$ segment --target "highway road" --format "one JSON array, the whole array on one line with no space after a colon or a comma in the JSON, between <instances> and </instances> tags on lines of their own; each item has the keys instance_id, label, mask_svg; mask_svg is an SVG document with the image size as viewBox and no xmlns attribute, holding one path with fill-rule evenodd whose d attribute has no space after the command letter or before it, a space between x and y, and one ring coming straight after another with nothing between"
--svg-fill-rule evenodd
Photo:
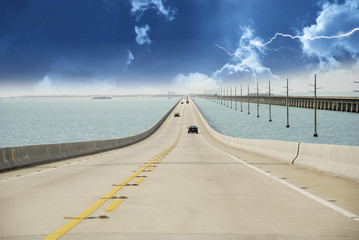
<instances>
[{"instance_id":1,"label":"highway road","mask_svg":"<svg viewBox=\"0 0 359 240\"><path fill-rule=\"evenodd\" d=\"M190 104L179 104L173 112L181 112L181 117L173 117L172 113L158 131L144 141L128 147L98 154L4 173L0 173L0 239L20 240L25 239L157 239L207 239L359 239L359 183L338 178L235 149L218 142L210 136L201 121L191 100ZM199 134L187 134L187 126L197 124L200 128Z\"/></svg>"}]
</instances>

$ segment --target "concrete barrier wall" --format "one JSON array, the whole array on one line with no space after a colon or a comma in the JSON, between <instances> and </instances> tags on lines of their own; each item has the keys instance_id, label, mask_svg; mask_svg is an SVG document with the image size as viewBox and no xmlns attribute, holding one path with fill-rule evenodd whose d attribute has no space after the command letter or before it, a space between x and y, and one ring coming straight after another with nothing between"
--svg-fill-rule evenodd
<instances>
[{"instance_id":1,"label":"concrete barrier wall","mask_svg":"<svg viewBox=\"0 0 359 240\"><path fill-rule=\"evenodd\" d=\"M33 165L57 161L96 153L110 150L127 146L138 142L148 137L157 130L172 112L179 102L177 102L153 127L142 133L129 137L117 139L95 141L52 144L14 147L4 148L0 148L0 171Z\"/></svg>"},{"instance_id":2,"label":"concrete barrier wall","mask_svg":"<svg viewBox=\"0 0 359 240\"><path fill-rule=\"evenodd\" d=\"M297 165L313 169L322 172L359 182L359 147L353 146L347 146L323 144L319 144L301 143L270 140L261 140L237 138L226 136L219 133L212 129L208 124L196 106L195 108L205 126L211 135L219 141L236 148L270 157L289 163L293 163Z\"/></svg>"},{"instance_id":3,"label":"concrete barrier wall","mask_svg":"<svg viewBox=\"0 0 359 240\"><path fill-rule=\"evenodd\" d=\"M219 141L236 148L250 152L253 152L259 154L277 159L285 162L292 163L293 159L297 156L298 143L294 142L280 141L268 140L248 139L231 137L229 136L223 135L211 128L195 105L196 111L209 133Z\"/></svg>"},{"instance_id":4,"label":"concrete barrier wall","mask_svg":"<svg viewBox=\"0 0 359 240\"><path fill-rule=\"evenodd\" d=\"M295 161L295 164L317 170L318 171L327 173L344 178L352 180L359 182L359 147L351 146L332 145L324 144L317 144L301 143L298 157Z\"/></svg>"},{"instance_id":5,"label":"concrete barrier wall","mask_svg":"<svg viewBox=\"0 0 359 240\"><path fill-rule=\"evenodd\" d=\"M0 151L0 169L10 169L14 167L11 161L11 154L9 157L9 151L7 149L3 148L1 148Z\"/></svg>"}]
</instances>

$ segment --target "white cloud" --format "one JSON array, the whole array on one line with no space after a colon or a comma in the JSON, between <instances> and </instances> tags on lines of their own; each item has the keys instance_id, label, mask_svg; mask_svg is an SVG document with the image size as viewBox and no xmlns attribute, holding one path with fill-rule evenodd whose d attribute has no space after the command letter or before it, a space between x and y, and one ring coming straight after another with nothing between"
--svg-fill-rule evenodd
<instances>
[{"instance_id":1,"label":"white cloud","mask_svg":"<svg viewBox=\"0 0 359 240\"><path fill-rule=\"evenodd\" d=\"M137 22L138 22L146 10L150 9L154 9L156 10L158 15L163 15L166 19L166 20L170 21L174 20L176 12L176 10L174 9L166 8L164 5L162 0L131 0L131 6L132 4L131 13L136 16L136 18ZM136 38L136 42L141 45L146 44L150 45L151 41L147 33L150 29L149 25L146 24L144 27L141 27L135 26Z\"/></svg>"},{"instance_id":2,"label":"white cloud","mask_svg":"<svg viewBox=\"0 0 359 240\"><path fill-rule=\"evenodd\" d=\"M237 63L233 64L229 63L226 63L221 69L217 70L212 74L212 78L219 80L230 82L237 82L239 81L244 82L253 81L253 80L261 82L271 80L275 80L279 79L279 77L275 75L273 75L270 69L263 66L257 66L256 68L252 68L247 65L243 63Z\"/></svg>"},{"instance_id":3,"label":"white cloud","mask_svg":"<svg viewBox=\"0 0 359 240\"><path fill-rule=\"evenodd\" d=\"M145 27L141 27L135 26L136 38L136 42L140 45L148 44L149 46L151 43L151 41L148 35L149 30L150 32L150 27L147 25L143 26Z\"/></svg>"},{"instance_id":4,"label":"white cloud","mask_svg":"<svg viewBox=\"0 0 359 240\"><path fill-rule=\"evenodd\" d=\"M302 43L302 50L306 57L316 57L319 61L319 69L322 71L337 69L342 66L341 60L349 57L355 59L359 56L359 32L354 33L347 37L333 38L330 39L324 38L312 40L306 39L318 36L332 36L346 33L359 26L359 0L346 0L343 4L324 2L322 9L315 22L317 23L303 29L303 38L300 39Z\"/></svg>"},{"instance_id":5,"label":"white cloud","mask_svg":"<svg viewBox=\"0 0 359 240\"><path fill-rule=\"evenodd\" d=\"M176 76L173 81L174 91L178 92L179 91L186 93L203 93L204 90L216 92L222 83L231 84L238 84L239 81L245 82L252 81L256 82L258 81L277 80L280 78L272 74L271 70L263 65L259 54L264 52L264 47L256 44L262 40L253 36L253 30L249 27L242 27L243 34L239 40L238 45L234 53L231 53L223 47L216 44L217 47L225 51L231 58L231 62L224 65L219 69L213 72L211 77L201 73L192 73L185 75L181 73Z\"/></svg>"},{"instance_id":6,"label":"white cloud","mask_svg":"<svg viewBox=\"0 0 359 240\"><path fill-rule=\"evenodd\" d=\"M322 89L318 90L319 94L327 92L353 92L354 89L359 90L359 84L352 83L355 81L358 81L359 71L359 64L357 64L350 69L338 69L330 71L325 72L317 75L317 79L318 85Z\"/></svg>"},{"instance_id":7,"label":"white cloud","mask_svg":"<svg viewBox=\"0 0 359 240\"><path fill-rule=\"evenodd\" d=\"M258 37L254 37L252 28L248 27L241 27L243 33L239 40L238 45L234 53L231 53L224 48L218 45L217 46L225 51L229 55L232 57L232 63L227 63L220 69L214 72L212 76L213 78L223 80L244 80L253 79L255 82L264 80L277 79L278 77L272 74L271 70L263 65L260 55L264 53L265 47L261 44L262 40Z\"/></svg>"},{"instance_id":8,"label":"white cloud","mask_svg":"<svg viewBox=\"0 0 359 240\"><path fill-rule=\"evenodd\" d=\"M171 89L177 93L203 93L204 90L215 90L219 88L217 81L212 78L211 78L204 74L196 72L197 73L190 73L187 75L185 75L181 73L176 76L173 81L173 89Z\"/></svg>"},{"instance_id":9,"label":"white cloud","mask_svg":"<svg viewBox=\"0 0 359 240\"><path fill-rule=\"evenodd\" d=\"M126 66L125 66L124 70L127 70L128 66L131 64L134 59L134 57L131 51L129 49L128 52L128 57L126 62Z\"/></svg>"},{"instance_id":10,"label":"white cloud","mask_svg":"<svg viewBox=\"0 0 359 240\"><path fill-rule=\"evenodd\" d=\"M54 85L53 81L49 76L45 76L41 81L36 84L34 88L35 88L35 92L39 94L46 95L51 95L55 93L56 93L56 88Z\"/></svg>"},{"instance_id":11,"label":"white cloud","mask_svg":"<svg viewBox=\"0 0 359 240\"><path fill-rule=\"evenodd\" d=\"M43 79L33 86L34 92L29 94L40 95L99 95L114 94L118 94L119 87L117 82L112 79L82 79L82 81L78 81L64 80L59 76L47 75Z\"/></svg>"},{"instance_id":12,"label":"white cloud","mask_svg":"<svg viewBox=\"0 0 359 240\"><path fill-rule=\"evenodd\" d=\"M171 21L175 18L174 17L176 11L169 8L166 8L163 3L162 0L132 0L131 3L132 4L131 13L136 15L137 22L141 18L144 12L149 9L155 9L157 10L157 14L165 16L167 20Z\"/></svg>"}]
</instances>

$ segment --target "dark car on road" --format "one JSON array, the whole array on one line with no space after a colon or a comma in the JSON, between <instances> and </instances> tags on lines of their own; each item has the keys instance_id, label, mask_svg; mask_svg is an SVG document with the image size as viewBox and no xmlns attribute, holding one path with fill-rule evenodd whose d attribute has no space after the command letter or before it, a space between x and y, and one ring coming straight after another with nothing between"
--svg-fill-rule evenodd
<instances>
[{"instance_id":1,"label":"dark car on road","mask_svg":"<svg viewBox=\"0 0 359 240\"><path fill-rule=\"evenodd\" d=\"M176 112L175 114L174 112L174 117L180 117L180 113Z\"/></svg>"},{"instance_id":2,"label":"dark car on road","mask_svg":"<svg viewBox=\"0 0 359 240\"><path fill-rule=\"evenodd\" d=\"M188 133L192 133L191 132L199 134L198 133L198 128L200 128L194 125L192 125L188 127Z\"/></svg>"}]
</instances>

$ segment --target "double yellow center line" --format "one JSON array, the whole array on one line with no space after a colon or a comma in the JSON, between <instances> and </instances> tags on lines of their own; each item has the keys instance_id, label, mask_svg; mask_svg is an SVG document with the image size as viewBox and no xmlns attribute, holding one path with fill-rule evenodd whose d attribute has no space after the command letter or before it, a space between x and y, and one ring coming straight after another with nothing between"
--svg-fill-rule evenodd
<instances>
[{"instance_id":1,"label":"double yellow center line","mask_svg":"<svg viewBox=\"0 0 359 240\"><path fill-rule=\"evenodd\" d=\"M182 130L183 122L183 114L182 116L180 130L178 135L173 145L166 149L151 160L125 180L110 191L98 200L88 208L72 219L61 227L50 234L44 240L54 240L59 238L85 219L92 213L105 203L107 200L112 198L114 194L115 194L125 186L147 168L161 157L168 154L175 148L180 139ZM112 211L121 204L123 200L116 201L107 208L108 211Z\"/></svg>"}]
</instances>

